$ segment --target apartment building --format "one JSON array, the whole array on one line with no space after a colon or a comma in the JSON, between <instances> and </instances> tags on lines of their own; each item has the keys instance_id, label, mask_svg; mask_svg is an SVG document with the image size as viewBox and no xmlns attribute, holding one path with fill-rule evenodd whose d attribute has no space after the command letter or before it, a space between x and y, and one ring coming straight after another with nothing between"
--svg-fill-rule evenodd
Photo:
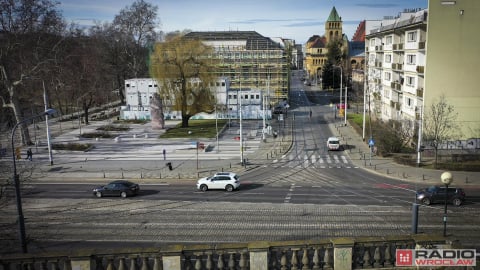
<instances>
[{"instance_id":1,"label":"apartment building","mask_svg":"<svg viewBox=\"0 0 480 270\"><path fill-rule=\"evenodd\" d=\"M368 104L365 105L372 111L372 117L383 120L395 120L402 121L405 125L413 129L418 123L424 100L424 84L426 57L427 9L407 9L395 17L385 17L380 23L380 27L373 29L366 33L365 44L366 72Z\"/></svg>"},{"instance_id":2,"label":"apartment building","mask_svg":"<svg viewBox=\"0 0 480 270\"><path fill-rule=\"evenodd\" d=\"M199 39L205 44L214 47L214 57L218 59L218 66L216 70L218 77L227 77L230 81L230 89L233 91L242 91L248 89L260 89L265 95L269 97L270 105L276 104L282 100L288 99L289 81L289 65L285 47L281 40L277 42L254 31L211 31L209 32L191 32L185 35L185 38Z\"/></svg>"}]
</instances>

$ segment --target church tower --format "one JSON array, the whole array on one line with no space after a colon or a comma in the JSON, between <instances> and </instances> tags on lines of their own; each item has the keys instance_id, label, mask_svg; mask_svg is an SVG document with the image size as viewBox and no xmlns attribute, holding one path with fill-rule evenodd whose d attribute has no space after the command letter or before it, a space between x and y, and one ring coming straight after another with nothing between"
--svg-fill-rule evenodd
<instances>
[{"instance_id":1,"label":"church tower","mask_svg":"<svg viewBox=\"0 0 480 270\"><path fill-rule=\"evenodd\" d=\"M342 22L341 18L338 14L335 7L333 7L327 20L325 24L325 36L327 41L327 45L330 41L337 39L341 39L343 35Z\"/></svg>"}]
</instances>

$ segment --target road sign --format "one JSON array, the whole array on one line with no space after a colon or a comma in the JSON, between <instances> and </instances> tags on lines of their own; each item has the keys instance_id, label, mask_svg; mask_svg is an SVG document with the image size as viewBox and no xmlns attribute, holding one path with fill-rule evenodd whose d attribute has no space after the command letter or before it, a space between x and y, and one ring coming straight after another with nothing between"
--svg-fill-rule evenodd
<instances>
[{"instance_id":1,"label":"road sign","mask_svg":"<svg viewBox=\"0 0 480 270\"><path fill-rule=\"evenodd\" d=\"M374 146L375 143L373 139L369 139L368 143L370 147L371 146Z\"/></svg>"}]
</instances>

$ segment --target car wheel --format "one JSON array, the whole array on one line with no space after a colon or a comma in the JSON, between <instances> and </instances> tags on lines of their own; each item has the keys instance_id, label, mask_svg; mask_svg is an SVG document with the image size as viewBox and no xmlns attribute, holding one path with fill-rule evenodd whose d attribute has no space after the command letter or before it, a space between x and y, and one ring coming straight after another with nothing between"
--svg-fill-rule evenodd
<instances>
[{"instance_id":1,"label":"car wheel","mask_svg":"<svg viewBox=\"0 0 480 270\"><path fill-rule=\"evenodd\" d=\"M124 191L120 193L120 195L122 198L126 198L127 197L127 193Z\"/></svg>"},{"instance_id":2,"label":"car wheel","mask_svg":"<svg viewBox=\"0 0 480 270\"><path fill-rule=\"evenodd\" d=\"M208 186L206 185L201 185L200 189L201 191L206 192L208 190Z\"/></svg>"},{"instance_id":3,"label":"car wheel","mask_svg":"<svg viewBox=\"0 0 480 270\"><path fill-rule=\"evenodd\" d=\"M452 202L454 206L460 206L462 204L462 200L458 198L454 198Z\"/></svg>"},{"instance_id":4,"label":"car wheel","mask_svg":"<svg viewBox=\"0 0 480 270\"><path fill-rule=\"evenodd\" d=\"M225 189L227 190L225 191L232 192L234 189L232 185L227 185Z\"/></svg>"},{"instance_id":5,"label":"car wheel","mask_svg":"<svg viewBox=\"0 0 480 270\"><path fill-rule=\"evenodd\" d=\"M102 193L101 192L97 192L95 193L96 197L101 198L102 197Z\"/></svg>"},{"instance_id":6,"label":"car wheel","mask_svg":"<svg viewBox=\"0 0 480 270\"><path fill-rule=\"evenodd\" d=\"M423 198L422 201L423 204L426 205L430 205L431 203L430 199L428 198Z\"/></svg>"}]
</instances>

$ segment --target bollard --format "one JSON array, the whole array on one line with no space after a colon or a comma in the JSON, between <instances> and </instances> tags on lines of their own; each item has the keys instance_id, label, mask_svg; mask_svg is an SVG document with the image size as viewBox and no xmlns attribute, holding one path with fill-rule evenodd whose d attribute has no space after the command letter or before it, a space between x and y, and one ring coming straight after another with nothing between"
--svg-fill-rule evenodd
<instances>
[{"instance_id":1,"label":"bollard","mask_svg":"<svg viewBox=\"0 0 480 270\"><path fill-rule=\"evenodd\" d=\"M418 222L418 215L419 205L417 203L413 203L412 212L412 234L417 234Z\"/></svg>"},{"instance_id":2,"label":"bollard","mask_svg":"<svg viewBox=\"0 0 480 270\"><path fill-rule=\"evenodd\" d=\"M105 172L103 170L103 178L106 178Z\"/></svg>"},{"instance_id":3,"label":"bollard","mask_svg":"<svg viewBox=\"0 0 480 270\"><path fill-rule=\"evenodd\" d=\"M425 180L425 176L426 175L422 174L422 180Z\"/></svg>"},{"instance_id":4,"label":"bollard","mask_svg":"<svg viewBox=\"0 0 480 270\"><path fill-rule=\"evenodd\" d=\"M143 174L144 173L140 172L140 179L143 179Z\"/></svg>"},{"instance_id":5,"label":"bollard","mask_svg":"<svg viewBox=\"0 0 480 270\"><path fill-rule=\"evenodd\" d=\"M163 178L162 177L160 172L159 175L159 179Z\"/></svg>"}]
</instances>

